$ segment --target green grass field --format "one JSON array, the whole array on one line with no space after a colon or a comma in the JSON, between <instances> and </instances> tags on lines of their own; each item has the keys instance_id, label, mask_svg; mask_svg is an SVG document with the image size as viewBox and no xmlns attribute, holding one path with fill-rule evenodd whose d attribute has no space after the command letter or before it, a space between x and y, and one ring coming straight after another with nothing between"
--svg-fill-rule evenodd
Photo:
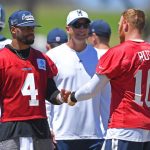
<instances>
[{"instance_id":1,"label":"green grass field","mask_svg":"<svg viewBox=\"0 0 150 150\"><path fill-rule=\"evenodd\" d=\"M46 36L49 30L53 29L51 28L59 27L65 29L66 21L66 17L68 14L68 12L77 8L66 7L62 6L63 7L47 6L37 6L35 10L35 15L38 22L42 27L36 29L36 32L42 34ZM113 46L119 43L118 35L117 31L120 14L116 14L111 12L110 13L96 12L91 12L83 8L87 13L88 11L89 17L92 19L90 20L99 19L103 19L109 23L111 27L112 31L112 35L111 39L110 46ZM7 20L9 15L16 10L21 9L21 7L19 6L11 7L5 6L6 12L6 26L4 30L3 29L2 34L9 38L11 38L11 36L9 32Z\"/></svg>"}]
</instances>

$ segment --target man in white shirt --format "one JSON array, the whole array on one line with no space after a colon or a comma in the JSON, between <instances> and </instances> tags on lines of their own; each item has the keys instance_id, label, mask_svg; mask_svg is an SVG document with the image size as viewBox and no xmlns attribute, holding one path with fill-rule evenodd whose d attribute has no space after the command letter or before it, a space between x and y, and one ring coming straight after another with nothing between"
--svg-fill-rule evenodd
<instances>
[{"instance_id":1,"label":"man in white shirt","mask_svg":"<svg viewBox=\"0 0 150 150\"><path fill-rule=\"evenodd\" d=\"M67 33L69 38L67 43L65 43L47 52L47 54L53 61L56 65L58 69L58 73L54 79L55 82L58 89L66 89L74 91L91 79L95 72L96 66L98 62L98 52L94 49L92 45L86 43L88 37L89 27L90 20L87 13L82 10L74 10L69 13L67 17L66 28ZM100 93L94 98L90 99L87 101L82 102L82 105L78 103L75 107L71 107L66 104L62 104L62 106L56 106L52 105L51 111L48 116L51 120L50 124L55 136L57 143L57 150L88 150L86 149L94 150L99 150L103 143L103 139L105 135L107 125L107 121L102 123L101 116L101 104ZM105 100L109 107L108 100Z\"/></svg>"},{"instance_id":2,"label":"man in white shirt","mask_svg":"<svg viewBox=\"0 0 150 150\"><path fill-rule=\"evenodd\" d=\"M68 40L67 34L63 29L59 28L55 28L51 30L50 30L47 35L47 40L46 47L47 51L52 49L62 44L67 42ZM50 113L52 112L51 110L52 106L51 103L46 100L46 110L48 118L48 122L50 127L51 135L53 140L54 148L56 148L56 144L55 135L52 128L51 129L50 123L51 117Z\"/></svg>"}]
</instances>

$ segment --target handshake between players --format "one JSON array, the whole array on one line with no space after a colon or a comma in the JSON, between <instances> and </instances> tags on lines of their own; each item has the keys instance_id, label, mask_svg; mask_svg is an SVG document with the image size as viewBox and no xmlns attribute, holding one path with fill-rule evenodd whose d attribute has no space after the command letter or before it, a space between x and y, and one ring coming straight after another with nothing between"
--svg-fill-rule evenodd
<instances>
[{"instance_id":1,"label":"handshake between players","mask_svg":"<svg viewBox=\"0 0 150 150\"><path fill-rule=\"evenodd\" d=\"M74 94L75 96L75 92L71 92L63 89L60 91L60 95L59 93L58 96L59 101L61 101L63 103L68 103L68 105L73 106L74 106L77 101L77 99L76 101Z\"/></svg>"}]
</instances>

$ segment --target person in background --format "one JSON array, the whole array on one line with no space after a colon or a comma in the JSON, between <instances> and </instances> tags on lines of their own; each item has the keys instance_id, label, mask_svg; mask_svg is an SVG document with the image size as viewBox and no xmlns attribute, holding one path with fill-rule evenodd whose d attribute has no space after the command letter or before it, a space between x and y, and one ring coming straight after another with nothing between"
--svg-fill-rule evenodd
<instances>
[{"instance_id":1,"label":"person in background","mask_svg":"<svg viewBox=\"0 0 150 150\"><path fill-rule=\"evenodd\" d=\"M86 84L71 94L70 98L68 100L69 105L74 105L77 101L82 101L80 104L81 106L83 101L82 100L88 99L95 96L100 90L101 92L103 88L110 80L112 95L111 100L110 115L106 139L103 145L102 150L115 150L113 149L122 150L150 150L150 92L150 85L149 81L150 77L150 44L142 39L142 35L145 24L145 15L144 11L137 9L132 8L124 11L121 15L118 28L120 39L120 44L114 47L109 49L101 58L97 66L96 72L92 79Z\"/></svg>"},{"instance_id":2,"label":"person in background","mask_svg":"<svg viewBox=\"0 0 150 150\"><path fill-rule=\"evenodd\" d=\"M5 11L3 6L1 4L0 7L0 33L2 31L5 26ZM11 43L11 39L8 39L1 34L0 35L0 49L4 48L6 44L10 44Z\"/></svg>"},{"instance_id":3,"label":"person in background","mask_svg":"<svg viewBox=\"0 0 150 150\"><path fill-rule=\"evenodd\" d=\"M53 147L46 114L45 99L49 100L52 103L58 105L62 104L66 99L68 95L67 91L63 90L59 91L54 83L53 78L57 73L57 68L52 61L46 55L39 51L32 48L30 45L34 43L34 32L35 27L40 27L36 23L34 18L31 12L24 10L18 10L11 14L8 21L10 30L12 36L12 40L11 44L6 45L0 52L0 86L1 84L0 93L1 96L0 101L1 108L0 129L0 149L10 150L53 150Z\"/></svg>"},{"instance_id":4,"label":"person in background","mask_svg":"<svg viewBox=\"0 0 150 150\"><path fill-rule=\"evenodd\" d=\"M99 19L101 20L95 20L90 23L89 33L88 42L93 45L94 48L98 51L99 57L99 58L104 54L105 54L110 47L109 44L111 36L111 28L109 24L103 20Z\"/></svg>"},{"instance_id":5,"label":"person in background","mask_svg":"<svg viewBox=\"0 0 150 150\"><path fill-rule=\"evenodd\" d=\"M98 59L99 59L107 52L110 47L109 44L111 36L111 28L109 24L103 20L95 20L90 23L89 32L88 42L96 49L98 55ZM100 100L101 103L100 108L101 114L101 118L103 125L101 128L103 132L104 137L105 137L107 128L109 115L110 111L110 107L111 91L110 83L108 83L105 87L101 93Z\"/></svg>"},{"instance_id":6,"label":"person in background","mask_svg":"<svg viewBox=\"0 0 150 150\"><path fill-rule=\"evenodd\" d=\"M0 33L2 31L5 26L5 11L3 6L1 4L0 7ZM12 42L10 41L12 40L8 39L1 34L0 35L0 50L5 47L6 44L10 44ZM1 115L1 111L0 112L0 117ZM1 109L1 106L0 108Z\"/></svg>"},{"instance_id":7,"label":"person in background","mask_svg":"<svg viewBox=\"0 0 150 150\"><path fill-rule=\"evenodd\" d=\"M94 47L86 42L88 37L90 20L87 13L85 11L78 9L80 10L74 10L70 12L67 17L66 26L66 30L68 34L68 42L54 48L50 50L46 53L53 61L56 65L58 69L57 75L53 78L55 82L58 89L68 89L74 91L78 89L79 87L83 85L91 79L95 72L96 66L98 62L98 55L97 51L93 48ZM74 107L71 107L66 104L62 104L61 106L56 106L52 105L52 108L48 115L51 117L50 122L51 127L55 135L56 143L58 150L99 150L104 140L103 141L104 125L101 119L101 115L100 106L101 105L100 94L93 98L82 102L82 105L78 104Z\"/></svg>"},{"instance_id":8,"label":"person in background","mask_svg":"<svg viewBox=\"0 0 150 150\"><path fill-rule=\"evenodd\" d=\"M56 47L62 44L67 42L68 41L67 34L65 31L59 28L55 28L51 30L50 30L47 36L47 42L46 47L47 51ZM51 112L52 107L51 103L46 100L46 110L48 118L48 122L50 123L51 117L51 115L49 115ZM53 140L54 148L57 149L55 137L53 130L50 125L49 123L52 138Z\"/></svg>"},{"instance_id":9,"label":"person in background","mask_svg":"<svg viewBox=\"0 0 150 150\"><path fill-rule=\"evenodd\" d=\"M49 50L62 44L67 42L68 41L67 34L65 31L59 28L55 28L51 30L50 30L47 36L47 40L46 49Z\"/></svg>"}]
</instances>

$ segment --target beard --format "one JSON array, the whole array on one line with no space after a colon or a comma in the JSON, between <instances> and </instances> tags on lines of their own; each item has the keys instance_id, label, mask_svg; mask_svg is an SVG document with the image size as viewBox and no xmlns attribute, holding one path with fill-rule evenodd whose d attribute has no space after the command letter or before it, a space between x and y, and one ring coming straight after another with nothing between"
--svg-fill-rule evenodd
<instances>
[{"instance_id":1,"label":"beard","mask_svg":"<svg viewBox=\"0 0 150 150\"><path fill-rule=\"evenodd\" d=\"M125 36L121 35L120 36L120 43L123 43L125 40Z\"/></svg>"},{"instance_id":2,"label":"beard","mask_svg":"<svg viewBox=\"0 0 150 150\"><path fill-rule=\"evenodd\" d=\"M17 39L18 40L24 44L27 45L32 45L34 42L34 35L32 34L24 36L18 36Z\"/></svg>"},{"instance_id":3,"label":"beard","mask_svg":"<svg viewBox=\"0 0 150 150\"><path fill-rule=\"evenodd\" d=\"M120 44L121 42L122 44L125 40L125 33L122 28L122 25L119 31Z\"/></svg>"},{"instance_id":4,"label":"beard","mask_svg":"<svg viewBox=\"0 0 150 150\"><path fill-rule=\"evenodd\" d=\"M24 44L28 45L32 45L34 43L34 39L30 40L32 39L28 40L30 39L26 39L22 41Z\"/></svg>"},{"instance_id":5,"label":"beard","mask_svg":"<svg viewBox=\"0 0 150 150\"><path fill-rule=\"evenodd\" d=\"M125 40L125 33L123 28L123 24L121 22L119 29L119 33L120 43L123 43Z\"/></svg>"}]
</instances>

